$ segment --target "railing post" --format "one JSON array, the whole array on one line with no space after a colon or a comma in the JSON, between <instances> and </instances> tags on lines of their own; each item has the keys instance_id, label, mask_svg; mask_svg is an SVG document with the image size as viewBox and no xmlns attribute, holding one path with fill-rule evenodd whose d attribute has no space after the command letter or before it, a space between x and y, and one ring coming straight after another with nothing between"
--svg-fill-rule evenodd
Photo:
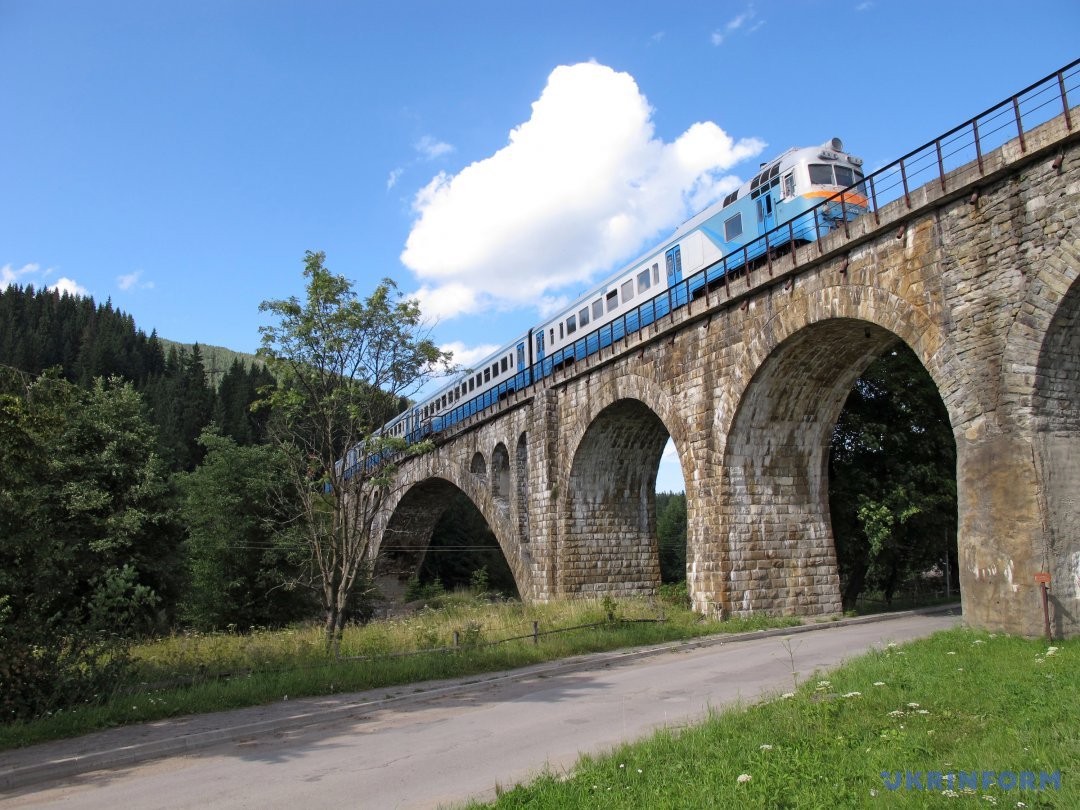
<instances>
[{"instance_id":1,"label":"railing post","mask_svg":"<svg viewBox=\"0 0 1080 810\"><path fill-rule=\"evenodd\" d=\"M532 624L532 629L533 641L534 645L538 645L539 639L538 621L534 620Z\"/></svg>"},{"instance_id":2,"label":"railing post","mask_svg":"<svg viewBox=\"0 0 1080 810\"><path fill-rule=\"evenodd\" d=\"M866 178L869 185L875 220L875 225L880 225L880 215L878 210L878 206L876 198L876 192L872 174L870 177Z\"/></svg>"},{"instance_id":3,"label":"railing post","mask_svg":"<svg viewBox=\"0 0 1080 810\"><path fill-rule=\"evenodd\" d=\"M1068 131L1072 130L1071 118L1067 96L1067 91L1064 82L1062 72L1059 71L1057 76L1063 107L1064 114Z\"/></svg>"},{"instance_id":4,"label":"railing post","mask_svg":"<svg viewBox=\"0 0 1080 810\"><path fill-rule=\"evenodd\" d=\"M985 174L984 166L977 120L972 119L972 122L974 141L979 169L981 175Z\"/></svg>"},{"instance_id":5,"label":"railing post","mask_svg":"<svg viewBox=\"0 0 1080 810\"><path fill-rule=\"evenodd\" d=\"M1026 153L1026 146L1022 121L1018 100L1016 96L1013 96L1012 101L1021 149L1022 153Z\"/></svg>"},{"instance_id":6,"label":"railing post","mask_svg":"<svg viewBox=\"0 0 1080 810\"><path fill-rule=\"evenodd\" d=\"M906 168L902 158L899 163L906 205L910 210L911 206L910 193L906 172Z\"/></svg>"},{"instance_id":7,"label":"railing post","mask_svg":"<svg viewBox=\"0 0 1080 810\"><path fill-rule=\"evenodd\" d=\"M940 139L935 139L935 145L937 160L939 167L939 178L941 189L944 194L947 191L945 177Z\"/></svg>"}]
</instances>

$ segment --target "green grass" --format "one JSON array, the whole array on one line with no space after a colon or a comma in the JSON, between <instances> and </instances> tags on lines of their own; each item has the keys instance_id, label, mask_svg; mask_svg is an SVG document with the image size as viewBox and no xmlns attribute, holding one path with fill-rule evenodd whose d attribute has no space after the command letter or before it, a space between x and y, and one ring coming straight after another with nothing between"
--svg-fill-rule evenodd
<instances>
[{"instance_id":1,"label":"green grass","mask_svg":"<svg viewBox=\"0 0 1080 810\"><path fill-rule=\"evenodd\" d=\"M570 775L550 774L502 794L494 807L562 808L602 806L606 808L827 808L975 806L1080 808L1080 642L1059 642L1057 651L1048 655L1046 643L955 629L922 640L862 656L829 673L813 677L789 695L713 716L701 725L680 731L664 731L647 740L619 748L609 755L583 758ZM989 788L948 796L939 791L887 790L881 772L1030 771L1060 772L1060 791L1038 792Z\"/></svg>"},{"instance_id":2,"label":"green grass","mask_svg":"<svg viewBox=\"0 0 1080 810\"><path fill-rule=\"evenodd\" d=\"M798 618L709 621L681 607L622 599L616 605L617 616L627 619L665 617L664 623L606 622L606 606L596 601L571 601L528 606L518 602L490 603L461 593L442 597L439 610L427 609L408 617L347 628L342 644L341 657L363 656L362 660L336 661L327 654L320 627L310 627L271 631L254 629L244 634L180 634L135 646L135 669L131 681L117 685L115 692L98 703L62 709L37 719L0 725L0 750L78 735L105 728L189 714L225 710L296 698L358 691L503 670L588 653L707 635L800 624ZM484 642L531 634L534 620L542 631L601 622L603 626L540 637L539 645L528 639L488 646ZM475 644L450 652L422 653L424 649L451 645L454 631ZM416 655L395 656L406 651Z\"/></svg>"}]
</instances>

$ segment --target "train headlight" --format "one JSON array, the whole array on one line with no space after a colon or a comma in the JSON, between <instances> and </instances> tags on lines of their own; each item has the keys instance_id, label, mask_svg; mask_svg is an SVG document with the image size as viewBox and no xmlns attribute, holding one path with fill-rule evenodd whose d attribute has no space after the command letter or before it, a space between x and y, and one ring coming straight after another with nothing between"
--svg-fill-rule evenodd
<instances>
[{"instance_id":1,"label":"train headlight","mask_svg":"<svg viewBox=\"0 0 1080 810\"><path fill-rule=\"evenodd\" d=\"M828 142L828 146L833 150L839 152L843 152L844 150L842 139L834 137Z\"/></svg>"}]
</instances>

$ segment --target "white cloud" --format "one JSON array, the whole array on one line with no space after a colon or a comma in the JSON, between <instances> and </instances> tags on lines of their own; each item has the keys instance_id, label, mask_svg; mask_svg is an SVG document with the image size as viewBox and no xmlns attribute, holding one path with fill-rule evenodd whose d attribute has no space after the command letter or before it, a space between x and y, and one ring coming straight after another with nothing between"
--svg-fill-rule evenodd
<instances>
[{"instance_id":1,"label":"white cloud","mask_svg":"<svg viewBox=\"0 0 1080 810\"><path fill-rule=\"evenodd\" d=\"M414 146L415 150L422 155L425 159L431 160L455 151L452 145L439 141L431 136L425 134Z\"/></svg>"},{"instance_id":2,"label":"white cloud","mask_svg":"<svg viewBox=\"0 0 1080 810\"><path fill-rule=\"evenodd\" d=\"M387 184L387 191L391 190L397 183L404 171L402 168L396 168L389 173Z\"/></svg>"},{"instance_id":3,"label":"white cloud","mask_svg":"<svg viewBox=\"0 0 1080 810\"><path fill-rule=\"evenodd\" d=\"M9 263L0 268L0 288L5 288L11 285L27 285L32 284L41 289L50 289L73 295L86 296L90 295L89 291L70 278L63 277L53 284L47 284L41 283L56 271L51 268L43 270L39 264L29 263L17 268Z\"/></svg>"},{"instance_id":4,"label":"white cloud","mask_svg":"<svg viewBox=\"0 0 1080 810\"><path fill-rule=\"evenodd\" d=\"M440 346L440 350L451 352L453 356L452 362L456 365L465 368L473 368L477 362L487 357L500 348L500 344L484 344L473 347L468 347L460 341L456 341Z\"/></svg>"},{"instance_id":5,"label":"white cloud","mask_svg":"<svg viewBox=\"0 0 1080 810\"><path fill-rule=\"evenodd\" d=\"M129 274L118 276L116 280L118 286L121 291L128 291L134 289L154 289L154 282L140 282L140 278L142 274L142 269Z\"/></svg>"},{"instance_id":6,"label":"white cloud","mask_svg":"<svg viewBox=\"0 0 1080 810\"><path fill-rule=\"evenodd\" d=\"M757 14L751 5L747 10L737 15L711 34L711 39L713 46L718 46L722 44L728 36L741 28L747 23L754 19ZM746 33L751 33L759 29L764 21L760 21L749 29Z\"/></svg>"},{"instance_id":7,"label":"white cloud","mask_svg":"<svg viewBox=\"0 0 1080 810\"><path fill-rule=\"evenodd\" d=\"M856 5L854 10L857 12L861 12L869 10L873 7L873 2L862 2Z\"/></svg>"},{"instance_id":8,"label":"white cloud","mask_svg":"<svg viewBox=\"0 0 1080 810\"><path fill-rule=\"evenodd\" d=\"M89 291L80 285L75 281L66 277L61 277L55 284L49 285L46 289L55 290L63 294L68 294L74 296L81 296L86 297L90 295Z\"/></svg>"},{"instance_id":9,"label":"white cloud","mask_svg":"<svg viewBox=\"0 0 1080 810\"><path fill-rule=\"evenodd\" d=\"M492 306L551 306L562 289L579 285L641 248L644 240L672 227L739 184L738 179L723 173L733 165L760 152L765 144L754 138L735 141L714 122L695 123L670 144L655 137L651 108L631 76L592 62L555 68L528 121L511 131L508 144L492 156L469 165L453 176L442 171L414 196L415 219L401 259L423 282L418 295L425 314L446 318Z\"/></svg>"}]
</instances>

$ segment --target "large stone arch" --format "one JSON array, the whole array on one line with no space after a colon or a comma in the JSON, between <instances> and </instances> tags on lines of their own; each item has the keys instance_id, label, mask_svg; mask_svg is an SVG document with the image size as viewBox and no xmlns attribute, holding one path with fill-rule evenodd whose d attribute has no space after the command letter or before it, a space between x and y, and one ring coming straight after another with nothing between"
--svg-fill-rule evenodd
<instances>
[{"instance_id":1,"label":"large stone arch","mask_svg":"<svg viewBox=\"0 0 1080 810\"><path fill-rule=\"evenodd\" d=\"M725 613L832 614L842 610L828 498L828 463L831 434L852 385L873 359L902 339L914 350L939 388L956 432L957 411L978 412L963 400L963 375L941 331L924 313L890 291L872 286L845 284L791 297L748 342L743 359L732 367L733 385L726 390L738 400L717 405L718 477L721 495L720 542L699 551L701 575L691 581L691 593L699 610L716 603Z\"/></svg>"},{"instance_id":2,"label":"large stone arch","mask_svg":"<svg viewBox=\"0 0 1080 810\"><path fill-rule=\"evenodd\" d=\"M405 567L410 567L409 576L416 571L422 561L437 521L457 491L464 493L488 523L510 567L519 593L525 599L534 593L528 551L518 543L507 511L497 507L485 479L471 472L466 472L456 464L439 456L437 452L411 462L406 474L383 506L371 546L371 556L376 559L376 571L386 576L400 577L406 574ZM400 564L381 552L384 547L403 550Z\"/></svg>"},{"instance_id":3,"label":"large stone arch","mask_svg":"<svg viewBox=\"0 0 1080 810\"><path fill-rule=\"evenodd\" d=\"M588 394L567 433L565 464L559 477L563 494L559 501L559 541L556 591L565 595L629 595L653 593L660 582L659 555L656 543L655 485L660 459L669 437L674 440L685 468L686 463L686 431L671 399L654 382L635 375L622 375L609 379Z\"/></svg>"}]
</instances>

